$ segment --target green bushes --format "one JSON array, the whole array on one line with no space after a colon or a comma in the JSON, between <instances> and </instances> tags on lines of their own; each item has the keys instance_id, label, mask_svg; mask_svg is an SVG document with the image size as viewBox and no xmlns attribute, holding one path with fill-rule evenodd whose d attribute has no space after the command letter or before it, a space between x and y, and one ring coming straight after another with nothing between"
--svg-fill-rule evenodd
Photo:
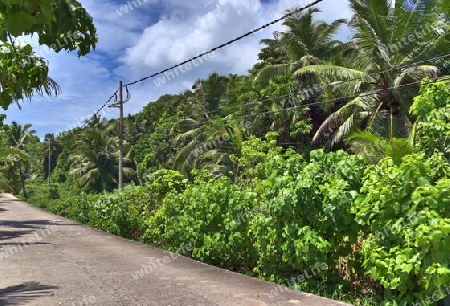
<instances>
[{"instance_id":1,"label":"green bushes","mask_svg":"<svg viewBox=\"0 0 450 306\"><path fill-rule=\"evenodd\" d=\"M299 155L295 154L288 155L286 159L279 155L269 163L270 175L262 184L262 196L266 201L262 207L263 213L256 216L252 223L251 229L258 254L258 274L267 278L275 280L285 279L293 275L299 274L318 262L328 263L328 275L321 275L322 279L336 279L339 275L337 270L339 258L350 254L352 244L356 242L359 228L353 221L354 217L351 211L352 203L360 184L359 178L364 168L365 164L362 158L351 156L341 151L327 154L321 150L311 152L311 162L304 162Z\"/></svg>"},{"instance_id":2,"label":"green bushes","mask_svg":"<svg viewBox=\"0 0 450 306\"><path fill-rule=\"evenodd\" d=\"M439 176L432 167L439 158L435 156L428 160L421 155L410 155L405 158L400 166L395 166L390 158L383 160L378 164L367 169L360 195L354 206L356 217L356 221L365 227L365 235L362 251L366 271L385 288L385 300L393 305L404 305L423 300L437 292L450 282L450 214L450 179ZM449 168L449 164L440 164L441 168Z\"/></svg>"},{"instance_id":3,"label":"green bushes","mask_svg":"<svg viewBox=\"0 0 450 306\"><path fill-rule=\"evenodd\" d=\"M145 220L154 214L161 204L167 193L171 191L178 192L183 191L186 186L187 181L182 175L175 171L169 170L160 170L148 177L148 182L142 186L137 186L129 185L124 188L123 193L119 193L117 190L111 193L102 193L94 207L94 212L89 223L93 226L114 234L133 239L139 239L146 227Z\"/></svg>"},{"instance_id":4,"label":"green bushes","mask_svg":"<svg viewBox=\"0 0 450 306\"><path fill-rule=\"evenodd\" d=\"M203 171L193 172L194 182L189 184L178 172L167 170L156 171L143 186L126 186L122 194L117 192L92 195L58 188L59 199L49 200L46 207L54 212L112 233L141 241L206 262L229 269L251 274L280 283L290 284L289 279L300 276L319 264L326 264L326 268L294 286L307 291L325 287L331 291L374 293L380 287L384 305L405 305L424 301L450 282L450 165L444 153L408 155L396 163L390 158L381 159L377 164L369 166L362 156L350 155L343 151L326 153L322 150L313 151L306 158L292 150L284 150L276 146L272 138L267 141L253 138L243 144L241 156L231 158L236 165L236 176L232 179L224 177L218 179ZM43 205L43 188L30 185L30 196ZM187 243L193 246L188 250L180 248Z\"/></svg>"},{"instance_id":5,"label":"green bushes","mask_svg":"<svg viewBox=\"0 0 450 306\"><path fill-rule=\"evenodd\" d=\"M135 238L139 237L139 214L137 208L132 201L129 200L128 193L133 192L132 187L125 189L124 193L119 193L117 190L112 193L105 193L100 196L94 207L94 211L91 215L91 219L88 223L102 230L127 238Z\"/></svg>"},{"instance_id":6,"label":"green bushes","mask_svg":"<svg viewBox=\"0 0 450 306\"><path fill-rule=\"evenodd\" d=\"M421 90L421 95L414 98L414 102L411 108L411 113L419 118L415 126L416 135L413 135L417 138L418 147L429 156L436 152L444 153L450 161L450 89L449 82L442 81L423 86Z\"/></svg>"},{"instance_id":7,"label":"green bushes","mask_svg":"<svg viewBox=\"0 0 450 306\"><path fill-rule=\"evenodd\" d=\"M182 244L190 243L193 247L191 254L184 254L208 263L214 264L228 269L249 270L254 266L256 255L248 229L249 221L252 216L252 212L256 202L256 194L247 188L243 188L233 184L229 178L222 178L218 180L208 180L198 179L182 193L171 193L164 199L163 204L156 214L147 220L147 230L144 235L144 241L176 252Z\"/></svg>"}]
</instances>

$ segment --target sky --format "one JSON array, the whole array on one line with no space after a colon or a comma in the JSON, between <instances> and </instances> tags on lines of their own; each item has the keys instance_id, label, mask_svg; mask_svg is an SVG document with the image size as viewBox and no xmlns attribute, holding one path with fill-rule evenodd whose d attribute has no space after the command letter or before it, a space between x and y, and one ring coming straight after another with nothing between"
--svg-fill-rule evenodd
<instances>
[{"instance_id":1,"label":"sky","mask_svg":"<svg viewBox=\"0 0 450 306\"><path fill-rule=\"evenodd\" d=\"M35 96L30 101L21 101L22 110L12 104L6 113L7 117L6 122L16 121L21 124L31 123L41 139L47 133L58 133L80 125L96 111L118 89L120 80L127 83L155 73L228 41L281 16L286 9L294 7L301 7L312 1L306 0L141 0L128 1L94 0L80 0L82 4L93 17L99 36L99 41L95 50L80 59L75 52L68 53L64 51L55 53L44 46L39 47L36 41L31 38L31 44L36 47L37 53L48 59L50 70L49 75L59 83L63 91L57 98ZM200 78L206 78L211 72L245 74L257 61L257 55L261 48L259 41L264 38L271 38L274 31L282 30L282 25L278 24L213 53L211 57L205 57L190 66L186 66L162 77L148 80L129 87L130 99L124 108L125 114L133 114L138 112L147 104L165 94L176 94L191 88L193 83ZM329 22L339 18L351 18L347 0L324 0L318 7L323 11L316 17ZM106 108L102 114L108 118L118 117L118 109ZM350 34L347 28L343 28L338 35L339 39L346 40Z\"/></svg>"}]
</instances>

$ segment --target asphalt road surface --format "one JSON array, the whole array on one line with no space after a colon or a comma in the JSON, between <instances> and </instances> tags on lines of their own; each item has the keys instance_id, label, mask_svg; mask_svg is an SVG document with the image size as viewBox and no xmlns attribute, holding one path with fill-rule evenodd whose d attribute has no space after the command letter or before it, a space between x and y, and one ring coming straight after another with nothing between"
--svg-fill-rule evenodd
<instances>
[{"instance_id":1,"label":"asphalt road surface","mask_svg":"<svg viewBox=\"0 0 450 306\"><path fill-rule=\"evenodd\" d=\"M106 305L156 305L160 306L259 305L346 305L334 301L299 292L204 264L196 261L92 229L67 219L42 211L18 200L7 194L0 194L0 306L21 305Z\"/></svg>"}]
</instances>

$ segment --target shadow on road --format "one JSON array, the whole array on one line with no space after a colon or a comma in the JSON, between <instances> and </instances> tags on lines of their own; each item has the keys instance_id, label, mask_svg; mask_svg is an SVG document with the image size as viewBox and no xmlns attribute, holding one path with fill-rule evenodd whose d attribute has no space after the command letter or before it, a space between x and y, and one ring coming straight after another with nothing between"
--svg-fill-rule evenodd
<instances>
[{"instance_id":1,"label":"shadow on road","mask_svg":"<svg viewBox=\"0 0 450 306\"><path fill-rule=\"evenodd\" d=\"M21 237L34 232L39 229L44 229L46 226L55 225L55 223L51 221L45 220L28 220L20 221L0 220L0 241L20 238Z\"/></svg>"},{"instance_id":2,"label":"shadow on road","mask_svg":"<svg viewBox=\"0 0 450 306\"><path fill-rule=\"evenodd\" d=\"M32 233L34 231L28 230L20 230L8 231L4 231L0 230L0 241L5 240L7 240L19 238L25 235Z\"/></svg>"},{"instance_id":3,"label":"shadow on road","mask_svg":"<svg viewBox=\"0 0 450 306\"><path fill-rule=\"evenodd\" d=\"M0 290L0 306L23 305L36 299L45 296L53 295L54 291L59 288L58 286L46 285L41 284L38 282L26 282L19 285L11 286Z\"/></svg>"},{"instance_id":4,"label":"shadow on road","mask_svg":"<svg viewBox=\"0 0 450 306\"><path fill-rule=\"evenodd\" d=\"M52 221L48 220L24 220L16 221L4 220L0 220L0 226L11 227L9 228L28 229L39 229L49 225L58 225L58 224Z\"/></svg>"},{"instance_id":5,"label":"shadow on road","mask_svg":"<svg viewBox=\"0 0 450 306\"><path fill-rule=\"evenodd\" d=\"M20 238L28 234L31 234L36 231L41 229L43 230L47 230L49 226L55 225L58 226L82 226L81 224L75 223L59 223L48 220L22 220L18 221L4 220L0 220L0 246L6 244L1 242L2 241Z\"/></svg>"},{"instance_id":6,"label":"shadow on road","mask_svg":"<svg viewBox=\"0 0 450 306\"><path fill-rule=\"evenodd\" d=\"M23 245L23 241L22 243L16 242L8 242L4 243L0 242L0 249L1 251L1 247L10 246L19 246ZM49 245L52 243L44 242L36 242L36 241L31 244L36 245Z\"/></svg>"}]
</instances>

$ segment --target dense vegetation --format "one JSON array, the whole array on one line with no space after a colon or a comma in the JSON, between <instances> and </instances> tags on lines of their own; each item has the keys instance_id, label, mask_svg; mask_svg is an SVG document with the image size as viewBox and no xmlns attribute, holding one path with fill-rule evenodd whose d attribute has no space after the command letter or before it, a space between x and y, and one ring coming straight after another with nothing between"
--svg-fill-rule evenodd
<instances>
[{"instance_id":1,"label":"dense vegetation","mask_svg":"<svg viewBox=\"0 0 450 306\"><path fill-rule=\"evenodd\" d=\"M450 108L449 54L450 38L447 1L425 1L413 11L399 2L395 10L384 0L350 0L354 16L351 21L339 20L330 24L315 19L316 10L294 15L284 22L288 30L263 41L259 62L245 75L211 75L196 82L193 89L176 95L166 95L125 119L125 174L127 185L122 193L117 191L118 162L118 122L95 116L83 127L56 135L47 134L43 143L35 135L30 125L2 125L0 188L28 197L30 202L53 212L106 231L172 251L212 264L304 290L362 305L430 305L446 296L446 289L450 284ZM348 43L334 40L336 31L347 22L354 34ZM299 281L291 281L322 264L327 268ZM425 26L433 32L429 35L417 35ZM190 242L193 250L180 248Z\"/></svg>"}]
</instances>

